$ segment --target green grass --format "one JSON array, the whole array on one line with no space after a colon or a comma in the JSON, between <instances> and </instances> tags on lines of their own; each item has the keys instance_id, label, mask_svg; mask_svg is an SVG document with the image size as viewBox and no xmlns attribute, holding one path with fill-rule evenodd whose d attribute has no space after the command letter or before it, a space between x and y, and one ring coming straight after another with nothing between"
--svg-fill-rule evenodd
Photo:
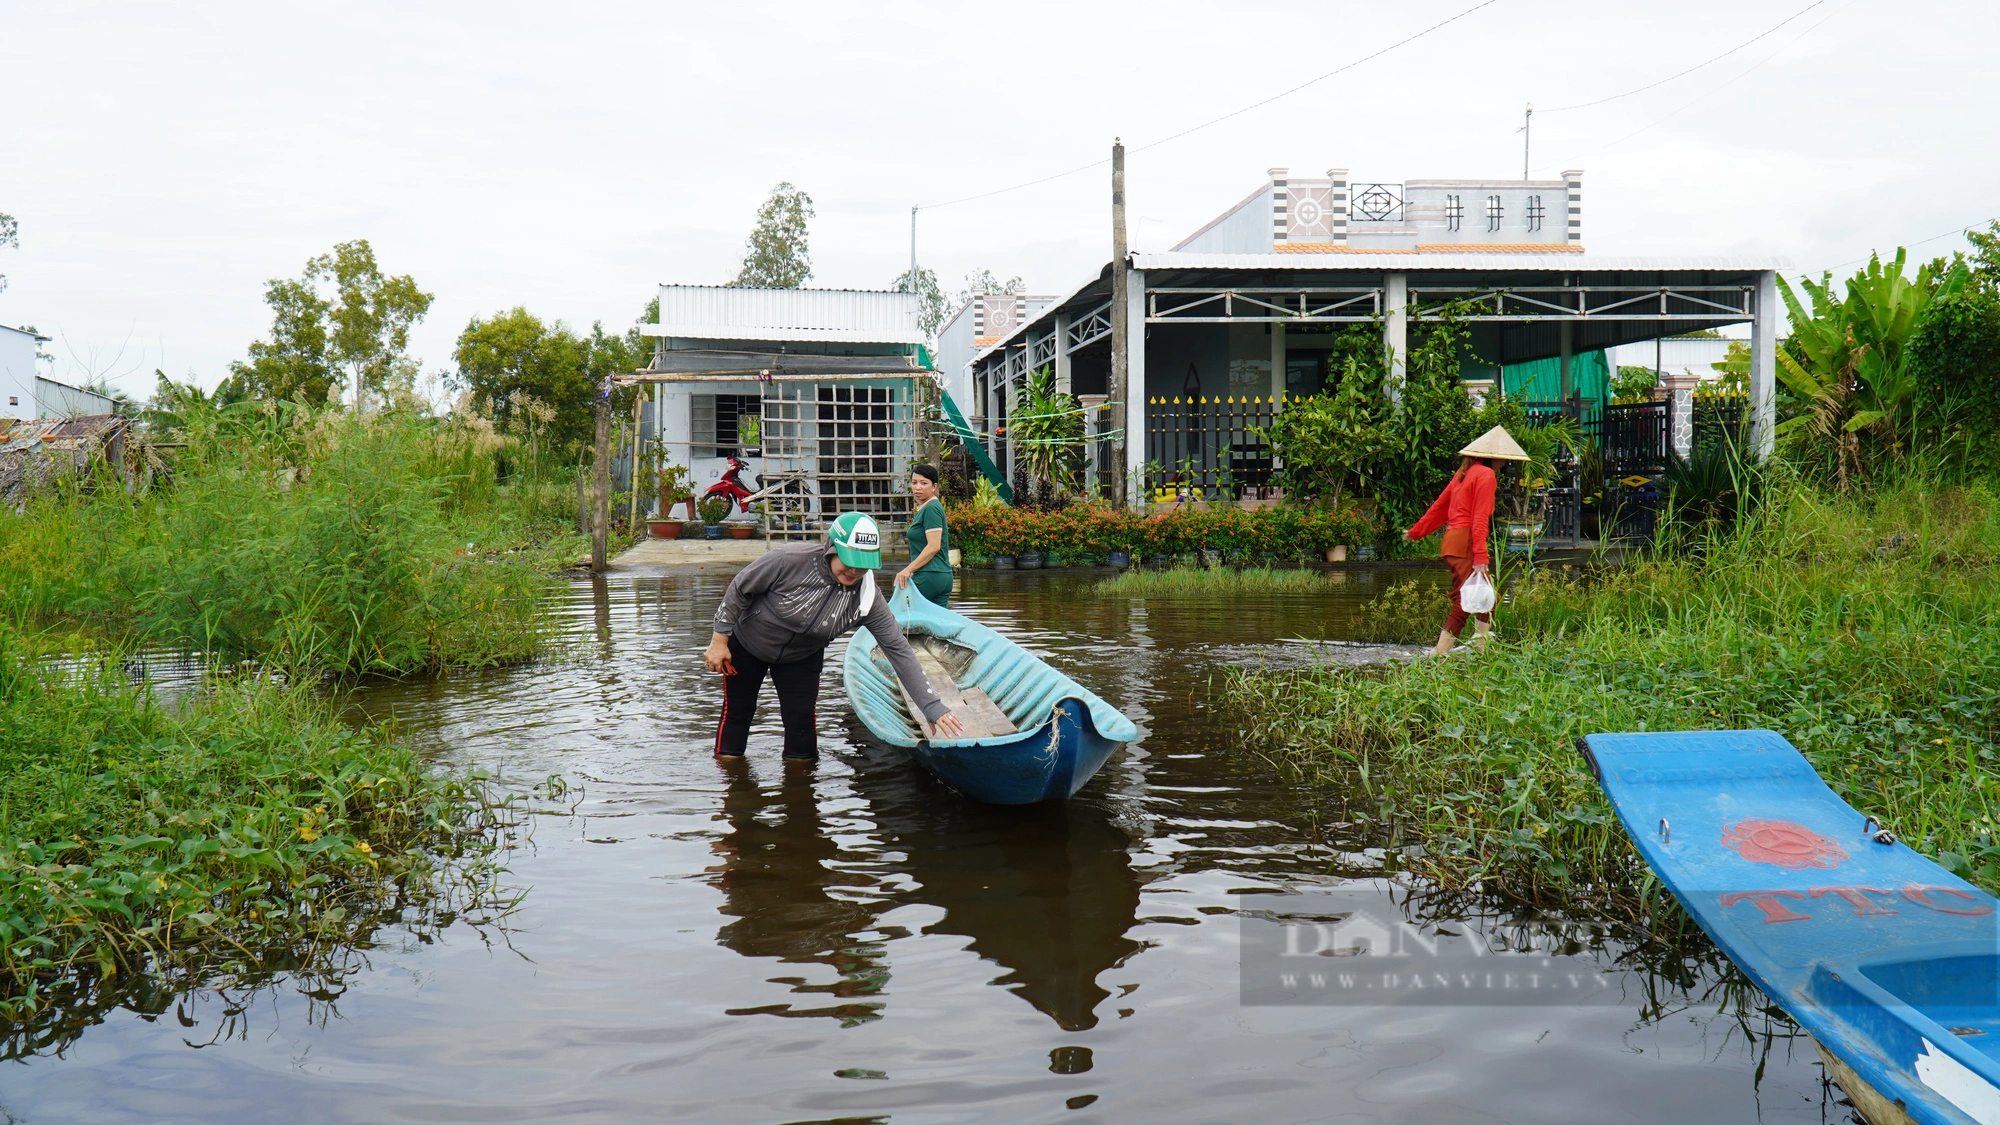
<instances>
[{"instance_id":1,"label":"green grass","mask_svg":"<svg viewBox=\"0 0 2000 1125\"><path fill-rule=\"evenodd\" d=\"M1872 498L1831 499L1794 483L1784 486L1733 535L1710 539L1696 551L1568 580L1537 574L1496 615L1500 640L1487 650L1372 672L1330 668L1279 674L1237 673L1226 690L1255 738L1279 757L1348 791L1357 816L1373 818L1386 835L1423 841L1422 869L1448 886L1500 888L1525 897L1640 904L1658 894L1573 744L1580 735L1609 731L1770 727L1792 739L1841 795L1965 877L1999 890L2000 638L2000 503L1989 490L1905 486Z\"/></svg>"},{"instance_id":2,"label":"green grass","mask_svg":"<svg viewBox=\"0 0 2000 1125\"><path fill-rule=\"evenodd\" d=\"M1328 584L1325 576L1314 570L1261 567L1233 568L1227 566L1211 568L1179 567L1156 570L1134 569L1094 585L1093 592L1102 596L1148 598L1194 597L1273 593L1308 593L1326 589Z\"/></svg>"},{"instance_id":3,"label":"green grass","mask_svg":"<svg viewBox=\"0 0 2000 1125\"><path fill-rule=\"evenodd\" d=\"M539 647L548 570L575 557L582 545L565 524L524 511L493 479L492 435L469 423L410 416L354 417L294 411L194 432L175 459L173 480L129 495L107 476L35 498L22 515L0 512L0 616L42 627L83 627L110 638L269 664L289 671L405 675L450 666L480 666L527 658Z\"/></svg>"},{"instance_id":4,"label":"green grass","mask_svg":"<svg viewBox=\"0 0 2000 1125\"><path fill-rule=\"evenodd\" d=\"M214 679L169 705L127 679L112 659L35 651L26 637L0 625L0 1016L11 1022L9 1055L66 1039L105 1007L151 987L253 982L281 969L308 979L337 972L343 956L384 923L435 928L463 909L503 909L490 857L500 812L476 777L442 775L378 729L351 730L305 690L252 679Z\"/></svg>"}]
</instances>

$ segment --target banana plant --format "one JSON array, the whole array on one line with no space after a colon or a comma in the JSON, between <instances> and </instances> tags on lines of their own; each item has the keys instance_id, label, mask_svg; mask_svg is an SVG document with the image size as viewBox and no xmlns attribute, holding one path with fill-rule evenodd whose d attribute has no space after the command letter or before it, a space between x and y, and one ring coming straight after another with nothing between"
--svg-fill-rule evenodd
<instances>
[{"instance_id":1,"label":"banana plant","mask_svg":"<svg viewBox=\"0 0 2000 1125\"><path fill-rule=\"evenodd\" d=\"M1778 433L1796 432L1831 444L1838 483L1843 490L1853 477L1869 475L1871 447L1862 436L1875 438L1873 445L1900 461L1913 428L1918 376L1908 357L1908 346L1932 301L1962 290L1968 275L1962 263L1940 272L1934 263L1919 267L1913 279L1904 275L1906 251L1900 249L1888 265L1872 256L1867 267L1845 283L1845 298L1837 295L1829 272L1817 282L1803 277L1799 284L1810 300L1810 309L1783 278L1777 279L1793 325L1792 347L1778 350L1778 378L1805 403L1806 411L1778 426Z\"/></svg>"}]
</instances>

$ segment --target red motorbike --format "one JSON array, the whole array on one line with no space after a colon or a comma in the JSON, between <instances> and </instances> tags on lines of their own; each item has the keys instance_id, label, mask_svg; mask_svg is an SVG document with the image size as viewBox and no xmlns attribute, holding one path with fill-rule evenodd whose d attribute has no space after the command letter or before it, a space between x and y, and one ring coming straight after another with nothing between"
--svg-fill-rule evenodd
<instances>
[{"instance_id":1,"label":"red motorbike","mask_svg":"<svg viewBox=\"0 0 2000 1125\"><path fill-rule=\"evenodd\" d=\"M746 515L750 514L745 500L762 487L761 474L751 477L757 488L745 487L739 476L749 468L745 462L732 455L727 460L729 468L718 481L703 492L700 500L705 501L714 498L721 498Z\"/></svg>"}]
</instances>

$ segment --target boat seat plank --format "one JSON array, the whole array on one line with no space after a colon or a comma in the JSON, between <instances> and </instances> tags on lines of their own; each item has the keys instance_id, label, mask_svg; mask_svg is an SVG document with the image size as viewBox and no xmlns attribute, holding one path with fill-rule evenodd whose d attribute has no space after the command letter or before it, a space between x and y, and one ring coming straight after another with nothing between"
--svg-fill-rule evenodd
<instances>
[{"instance_id":1,"label":"boat seat plank","mask_svg":"<svg viewBox=\"0 0 2000 1125\"><path fill-rule=\"evenodd\" d=\"M913 646L918 664L943 702L965 728L962 738L988 738L1018 733L1018 729L985 691L977 687L961 687L936 655L926 646ZM918 724L918 729L928 733L928 726L922 720L921 710L897 681L897 687L911 716Z\"/></svg>"}]
</instances>

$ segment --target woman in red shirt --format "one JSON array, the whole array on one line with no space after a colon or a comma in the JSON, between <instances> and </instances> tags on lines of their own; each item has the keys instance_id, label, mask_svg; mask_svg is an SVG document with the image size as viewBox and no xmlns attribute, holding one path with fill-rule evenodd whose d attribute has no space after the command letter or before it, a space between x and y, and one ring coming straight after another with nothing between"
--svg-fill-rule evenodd
<instances>
[{"instance_id":1,"label":"woman in red shirt","mask_svg":"<svg viewBox=\"0 0 2000 1125\"><path fill-rule=\"evenodd\" d=\"M1474 572L1490 580L1488 542L1497 486L1493 463L1501 460L1528 461L1527 455L1503 428L1498 425L1461 450L1462 465L1421 519L1405 533L1407 541L1419 541L1441 528L1445 529L1439 554L1452 572L1450 612L1435 649L1438 656L1450 652L1468 617L1461 603L1461 588ZM1474 643L1481 646L1491 630L1491 612L1477 614Z\"/></svg>"}]
</instances>

